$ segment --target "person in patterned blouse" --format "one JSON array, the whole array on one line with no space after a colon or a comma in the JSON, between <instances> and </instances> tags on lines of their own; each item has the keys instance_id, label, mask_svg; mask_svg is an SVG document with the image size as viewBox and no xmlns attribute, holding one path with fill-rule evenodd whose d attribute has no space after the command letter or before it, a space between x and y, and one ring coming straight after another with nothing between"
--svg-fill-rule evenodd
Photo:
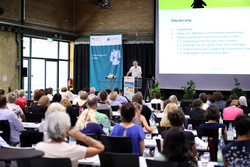
<instances>
[{"instance_id":1,"label":"person in patterned blouse","mask_svg":"<svg viewBox=\"0 0 250 167\"><path fill-rule=\"evenodd\" d=\"M222 149L224 164L225 167L249 167L250 165L250 117L249 117L245 115L241 115L237 116L234 123L237 134L238 137L236 141L232 142L227 145Z\"/></svg>"}]
</instances>

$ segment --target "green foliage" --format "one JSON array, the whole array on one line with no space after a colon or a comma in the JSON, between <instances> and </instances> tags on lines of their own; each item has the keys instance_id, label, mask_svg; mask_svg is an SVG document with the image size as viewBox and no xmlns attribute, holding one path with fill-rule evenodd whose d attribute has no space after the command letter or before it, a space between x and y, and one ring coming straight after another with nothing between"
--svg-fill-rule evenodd
<instances>
[{"instance_id":1,"label":"green foliage","mask_svg":"<svg viewBox=\"0 0 250 167\"><path fill-rule=\"evenodd\" d=\"M239 89L240 84L239 80L236 78L234 78L235 84L235 88L231 90L231 93L237 95L238 97L242 96L246 96L246 94L240 87Z\"/></svg>"},{"instance_id":2,"label":"green foliage","mask_svg":"<svg viewBox=\"0 0 250 167\"><path fill-rule=\"evenodd\" d=\"M149 91L151 100L152 99L153 99L156 92L160 92L159 84L158 80L157 82L154 76L152 79L154 83L153 88L150 88Z\"/></svg>"},{"instance_id":3,"label":"green foliage","mask_svg":"<svg viewBox=\"0 0 250 167\"><path fill-rule=\"evenodd\" d=\"M183 98L186 99L193 99L196 94L196 89L195 85L196 83L192 80L188 81L187 82L187 87L182 87L183 90L184 88L184 93Z\"/></svg>"}]
</instances>

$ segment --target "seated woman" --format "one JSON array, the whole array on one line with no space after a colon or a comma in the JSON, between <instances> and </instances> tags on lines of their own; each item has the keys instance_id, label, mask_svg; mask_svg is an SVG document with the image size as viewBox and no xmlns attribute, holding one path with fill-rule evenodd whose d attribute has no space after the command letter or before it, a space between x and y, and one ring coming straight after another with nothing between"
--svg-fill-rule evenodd
<instances>
[{"instance_id":1,"label":"seated woman","mask_svg":"<svg viewBox=\"0 0 250 167\"><path fill-rule=\"evenodd\" d=\"M135 109L132 103L126 103L122 105L121 110L122 121L120 124L116 124L110 134L110 136L116 136L131 137L132 139L133 153L138 153L136 154L142 155L145 147L144 143L145 135L141 126L137 125L136 125L132 122L136 115L135 113Z\"/></svg>"},{"instance_id":2,"label":"seated woman","mask_svg":"<svg viewBox=\"0 0 250 167\"><path fill-rule=\"evenodd\" d=\"M183 111L182 107L178 106L178 102L179 104L177 97L175 95L171 95L169 98L169 100L177 105L179 110L181 110L183 113Z\"/></svg>"},{"instance_id":3,"label":"seated woman","mask_svg":"<svg viewBox=\"0 0 250 167\"><path fill-rule=\"evenodd\" d=\"M108 100L111 106L121 106L122 104L118 101L114 101L116 100L118 95L116 91L112 91L109 96L109 99Z\"/></svg>"},{"instance_id":4,"label":"seated woman","mask_svg":"<svg viewBox=\"0 0 250 167\"><path fill-rule=\"evenodd\" d=\"M46 128L45 128L46 126L46 122L48 121L46 121L49 115L54 112L58 111L62 112L66 112L66 108L59 103L52 103L48 108L46 112L45 113L45 120L42 121L40 126L39 128L39 132L46 132Z\"/></svg>"},{"instance_id":5,"label":"seated woman","mask_svg":"<svg viewBox=\"0 0 250 167\"><path fill-rule=\"evenodd\" d=\"M44 115L47 109L50 104L50 100L48 96L44 95L45 96L42 96L39 100L37 105L33 105L32 108L32 113L42 113Z\"/></svg>"},{"instance_id":6,"label":"seated woman","mask_svg":"<svg viewBox=\"0 0 250 167\"><path fill-rule=\"evenodd\" d=\"M196 166L196 162L193 154L191 149L190 148L189 144L186 139L183 131L178 128L172 128L170 129L169 129L164 140L163 149L162 153L161 154L157 154L154 158L155 160L164 161L169 161L186 162L190 162L191 160L191 166L194 167Z\"/></svg>"},{"instance_id":7,"label":"seated woman","mask_svg":"<svg viewBox=\"0 0 250 167\"><path fill-rule=\"evenodd\" d=\"M62 98L61 94L59 93L55 94L54 93L52 100L51 104L52 103L56 103L54 102L60 103L60 102Z\"/></svg>"},{"instance_id":8,"label":"seated woman","mask_svg":"<svg viewBox=\"0 0 250 167\"><path fill-rule=\"evenodd\" d=\"M243 110L240 107L240 105L239 100L233 100L230 105L230 106L223 109L223 120L235 120L235 119L238 115L243 114Z\"/></svg>"},{"instance_id":9,"label":"seated woman","mask_svg":"<svg viewBox=\"0 0 250 167\"><path fill-rule=\"evenodd\" d=\"M17 97L15 93L9 93L9 95L8 93L6 97L7 99L7 103L8 101L7 105L7 109L8 109L16 114L19 119L20 117L22 121L23 121L27 120L25 118L25 116L21 107L20 106L15 104L17 100Z\"/></svg>"},{"instance_id":10,"label":"seated woman","mask_svg":"<svg viewBox=\"0 0 250 167\"><path fill-rule=\"evenodd\" d=\"M97 123L96 116L96 112L95 112L92 110L87 109L83 111L79 117L76 123L75 128L76 129L80 131L85 134L95 134L98 140L100 140L100 136L102 135L106 135L101 126Z\"/></svg>"},{"instance_id":11,"label":"seated woman","mask_svg":"<svg viewBox=\"0 0 250 167\"><path fill-rule=\"evenodd\" d=\"M245 96L241 96L239 99L240 105L240 107L243 111L245 115L248 115L250 112L249 108L248 107L247 100Z\"/></svg>"},{"instance_id":12,"label":"seated woman","mask_svg":"<svg viewBox=\"0 0 250 167\"><path fill-rule=\"evenodd\" d=\"M41 142L37 144L35 148L36 150L40 150L44 152L44 157L49 158L70 158L72 163L72 167L77 167L78 165L78 160L85 158L94 156L94 155L98 154L104 150L104 146L99 142L85 135L79 131L77 130L70 130L70 120L69 115L63 112L54 112L49 115L47 120L47 124L46 128L48 136L51 140L50 142L44 143L46 142ZM89 145L89 147L85 147L83 146L70 144L65 142L65 137L70 136L85 143Z\"/></svg>"},{"instance_id":13,"label":"seated woman","mask_svg":"<svg viewBox=\"0 0 250 167\"><path fill-rule=\"evenodd\" d=\"M39 100L40 100L41 97L45 95L45 91L42 90L42 89L38 89L34 91L34 93L33 102L29 105L32 107L37 105Z\"/></svg>"},{"instance_id":14,"label":"seated woman","mask_svg":"<svg viewBox=\"0 0 250 167\"><path fill-rule=\"evenodd\" d=\"M138 125L142 126L150 133L158 128L154 127L150 127L147 122L144 116L142 114L141 116L141 111L142 107L139 103L135 102L133 102L133 106L135 107L136 115L135 120L134 118L133 123L137 124Z\"/></svg>"},{"instance_id":15,"label":"seated woman","mask_svg":"<svg viewBox=\"0 0 250 167\"><path fill-rule=\"evenodd\" d=\"M171 126L169 121L168 118L168 113L173 110L177 110L178 109L178 105L177 107L176 103L171 102L169 103L168 103L164 110L162 120L161 118L160 125L162 127L169 127Z\"/></svg>"},{"instance_id":16,"label":"seated woman","mask_svg":"<svg viewBox=\"0 0 250 167\"><path fill-rule=\"evenodd\" d=\"M230 143L224 147L223 147L222 151L223 155L224 165L225 167L230 166L241 166L243 167L250 166L250 117L245 115L240 115L235 118L235 122L234 123L237 135L238 136L236 141Z\"/></svg>"},{"instance_id":17,"label":"seated woman","mask_svg":"<svg viewBox=\"0 0 250 167\"><path fill-rule=\"evenodd\" d=\"M168 117L169 120L171 125L171 128L178 128L184 132L184 135L186 139L190 144L190 147L192 147L193 154L196 155L197 153L197 152L194 136L192 132L188 131L184 131L185 116L183 112L179 110L173 110L169 112ZM165 139L166 135L168 131L169 130L166 130L161 133L162 138Z\"/></svg>"},{"instance_id":18,"label":"seated woman","mask_svg":"<svg viewBox=\"0 0 250 167\"><path fill-rule=\"evenodd\" d=\"M61 101L60 104L64 106L66 108L66 112L69 114L71 122L71 127L75 126L76 120L77 122L77 117L73 107L72 106L71 102L69 100L65 99Z\"/></svg>"},{"instance_id":19,"label":"seated woman","mask_svg":"<svg viewBox=\"0 0 250 167\"><path fill-rule=\"evenodd\" d=\"M78 109L79 115L83 112L81 111L83 111L87 108L87 104L86 101L87 103L88 93L85 91L81 91L80 94L80 101L76 103L77 111Z\"/></svg>"}]
</instances>

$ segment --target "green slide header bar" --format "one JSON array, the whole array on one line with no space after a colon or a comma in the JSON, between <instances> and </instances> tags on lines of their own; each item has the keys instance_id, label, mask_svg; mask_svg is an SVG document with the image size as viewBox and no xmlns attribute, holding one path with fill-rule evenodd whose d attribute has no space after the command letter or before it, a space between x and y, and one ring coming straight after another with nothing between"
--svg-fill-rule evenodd
<instances>
[{"instance_id":1,"label":"green slide header bar","mask_svg":"<svg viewBox=\"0 0 250 167\"><path fill-rule=\"evenodd\" d=\"M205 6L203 2L203 4L204 8L215 8L232 7L250 7L250 0L159 0L159 8L160 10L173 9L192 9L191 5L192 5L194 1L197 1L201 3L202 1L205 2L206 6Z\"/></svg>"}]
</instances>

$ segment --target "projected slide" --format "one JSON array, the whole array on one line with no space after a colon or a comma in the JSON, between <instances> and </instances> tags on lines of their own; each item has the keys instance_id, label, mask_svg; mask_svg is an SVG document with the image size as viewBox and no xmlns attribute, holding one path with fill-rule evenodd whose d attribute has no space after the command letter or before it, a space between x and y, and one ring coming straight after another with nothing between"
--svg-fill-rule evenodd
<instances>
[{"instance_id":1,"label":"projected slide","mask_svg":"<svg viewBox=\"0 0 250 167\"><path fill-rule=\"evenodd\" d=\"M158 39L159 51L158 49L159 74L219 74L246 75L250 74L250 0L164 0L159 0L158 21Z\"/></svg>"}]
</instances>

